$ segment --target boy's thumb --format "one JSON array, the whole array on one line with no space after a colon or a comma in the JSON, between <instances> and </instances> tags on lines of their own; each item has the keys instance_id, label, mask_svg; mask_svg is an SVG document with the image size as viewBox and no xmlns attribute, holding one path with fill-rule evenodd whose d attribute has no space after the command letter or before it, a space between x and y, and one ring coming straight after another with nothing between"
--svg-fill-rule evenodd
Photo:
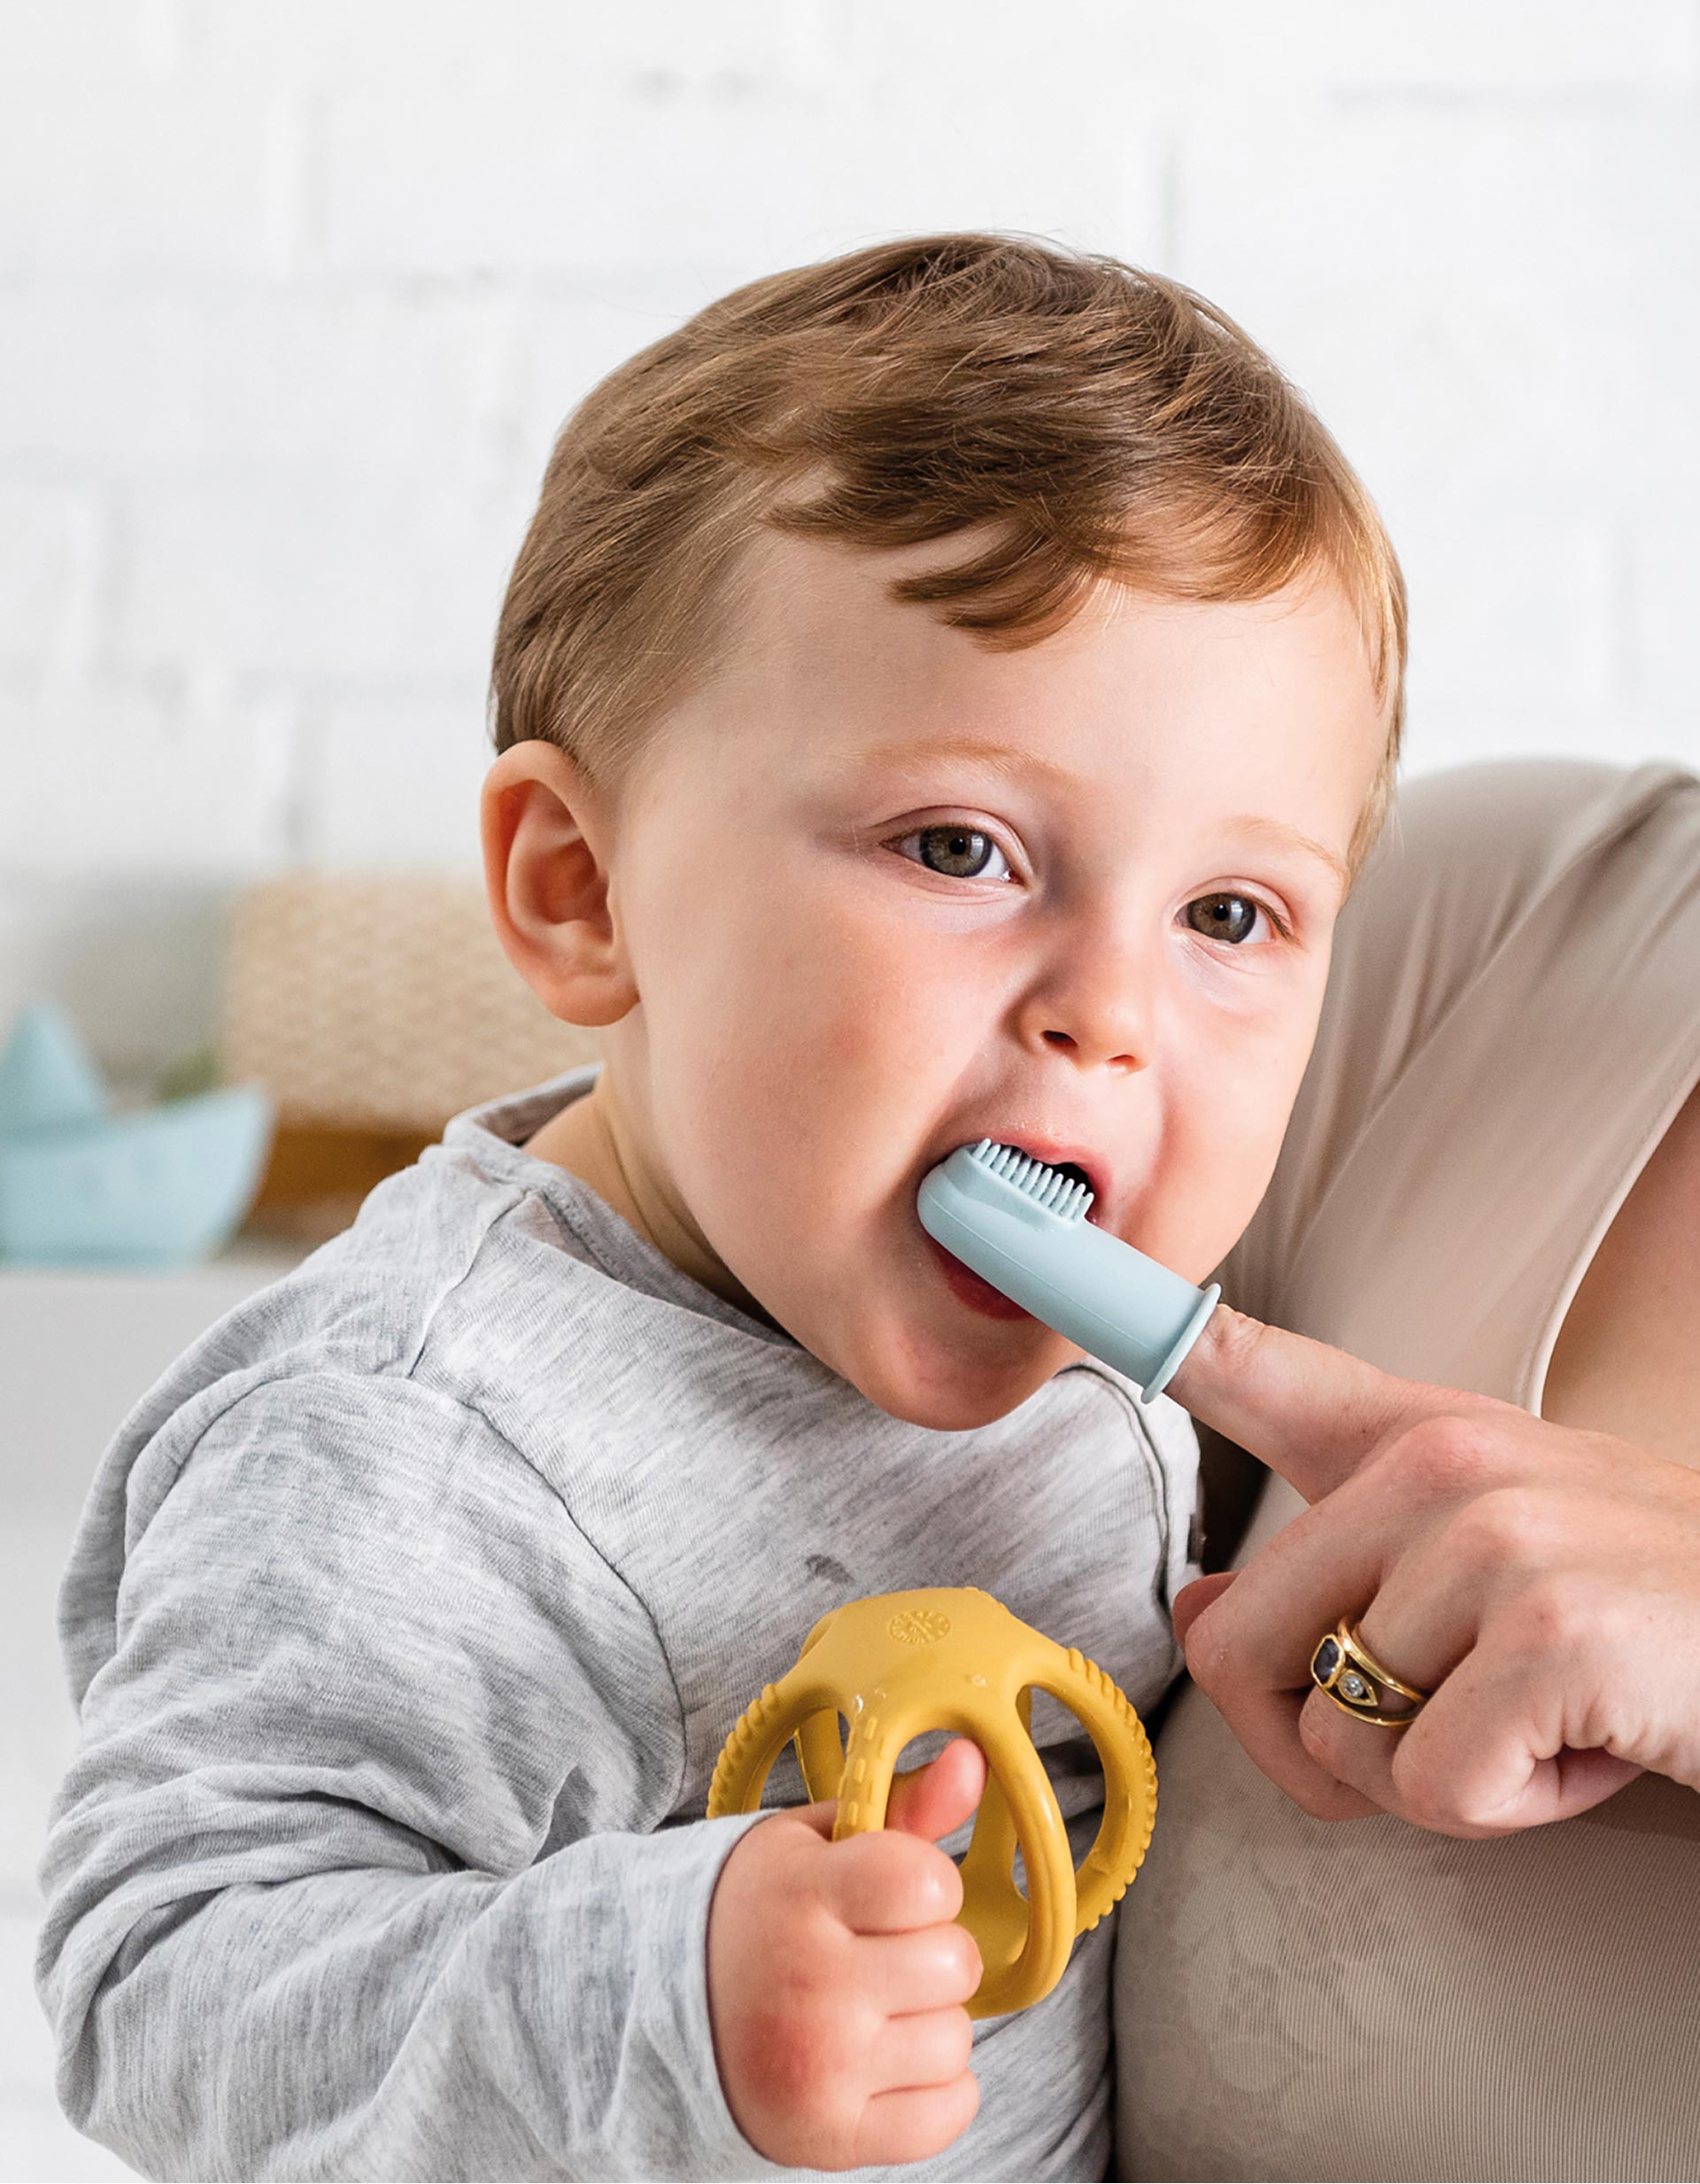
<instances>
[{"instance_id":1,"label":"boy's thumb","mask_svg":"<svg viewBox=\"0 0 1700 2184\"><path fill-rule=\"evenodd\" d=\"M977 1809L985 1789L987 1765L979 1747L965 1737L955 1737L930 1764L894 1775L888 1802L885 1829L910 1833L935 1841L955 1831Z\"/></svg>"}]
</instances>

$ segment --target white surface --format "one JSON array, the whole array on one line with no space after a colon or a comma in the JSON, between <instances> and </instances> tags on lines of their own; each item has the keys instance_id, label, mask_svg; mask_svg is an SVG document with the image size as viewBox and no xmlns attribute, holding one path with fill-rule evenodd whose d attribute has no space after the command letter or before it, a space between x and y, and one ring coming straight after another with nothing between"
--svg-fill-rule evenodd
<instances>
[{"instance_id":1,"label":"white surface","mask_svg":"<svg viewBox=\"0 0 1700 2184\"><path fill-rule=\"evenodd\" d=\"M41 1912L35 1879L47 1808L72 1749L74 1730L54 1635L54 1600L78 1514L99 1455L133 1404L193 1339L237 1301L295 1263L290 1256L245 1252L182 1272L89 1272L0 1268L0 2184L128 2176L132 2172L108 2151L80 2137L60 2114L53 2091L51 2036L33 1988L33 1960Z\"/></svg>"},{"instance_id":2,"label":"white surface","mask_svg":"<svg viewBox=\"0 0 1700 2184\"><path fill-rule=\"evenodd\" d=\"M53 991L78 1008L105 1064L143 1077L212 1034L220 922L240 880L298 855L472 866L490 638L502 586L559 422L606 369L736 282L891 234L963 224L1042 232L1178 273L1243 320L1313 395L1386 507L1413 586L1412 767L1540 749L1700 760L1700 650L1692 642L1700 425L1686 363L1700 338L1700 6L1688 0L1434 0L1402 9L1349 0L1061 0L1038 21L1023 0L754 0L733 9L658 0L612 10L562 0L8 0L0 26L0 1023L29 992Z\"/></svg>"}]
</instances>

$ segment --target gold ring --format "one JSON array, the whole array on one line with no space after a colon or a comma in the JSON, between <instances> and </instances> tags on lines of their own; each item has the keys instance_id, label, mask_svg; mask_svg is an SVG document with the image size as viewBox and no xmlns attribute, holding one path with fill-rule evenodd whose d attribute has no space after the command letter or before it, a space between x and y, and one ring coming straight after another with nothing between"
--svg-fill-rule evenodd
<instances>
[{"instance_id":1,"label":"gold ring","mask_svg":"<svg viewBox=\"0 0 1700 2184\"><path fill-rule=\"evenodd\" d=\"M1310 1677L1317 1686L1353 1718L1391 1728L1409 1726L1431 1695L1397 1679L1366 1650L1354 1625L1344 1619L1318 1642L1310 1663Z\"/></svg>"}]
</instances>

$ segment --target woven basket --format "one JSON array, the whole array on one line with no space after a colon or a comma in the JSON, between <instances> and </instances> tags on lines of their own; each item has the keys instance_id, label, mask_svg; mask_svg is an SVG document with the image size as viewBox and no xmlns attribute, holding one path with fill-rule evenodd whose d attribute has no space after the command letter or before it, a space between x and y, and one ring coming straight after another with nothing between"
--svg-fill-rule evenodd
<instances>
[{"instance_id":1,"label":"woven basket","mask_svg":"<svg viewBox=\"0 0 1700 2184\"><path fill-rule=\"evenodd\" d=\"M270 1165L248 1226L313 1243L345 1226L375 1182L411 1162L456 1112L599 1058L594 1033L554 1019L507 961L494 936L481 882L446 875L300 872L254 884L237 902L228 952L220 1068L227 1082L261 1081L276 1100L278 1125Z\"/></svg>"}]
</instances>

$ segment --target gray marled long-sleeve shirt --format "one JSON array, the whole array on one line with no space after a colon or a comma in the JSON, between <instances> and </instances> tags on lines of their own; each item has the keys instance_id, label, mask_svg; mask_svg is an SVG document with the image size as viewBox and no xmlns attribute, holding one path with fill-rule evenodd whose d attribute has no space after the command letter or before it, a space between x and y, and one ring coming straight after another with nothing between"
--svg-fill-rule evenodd
<instances>
[{"instance_id":1,"label":"gray marled long-sleeve shirt","mask_svg":"<svg viewBox=\"0 0 1700 2184\"><path fill-rule=\"evenodd\" d=\"M583 1069L459 1116L415 1166L374 1191L352 1229L213 1326L136 1405L103 1459L63 1587L61 1628L81 1733L46 1848L39 1989L58 2031L61 2097L73 2121L148 2173L183 2177L579 2178L781 2176L737 2130L716 2077L703 1946L710 1895L725 1854L754 1817L701 1818L717 1749L750 1698L790 1665L815 1620L840 1600L924 1584L982 1586L1033 1625L1086 1652L1147 1706L1177 1669L1166 1602L1185 1578L1195 1465L1190 1426L1171 1405L1140 1410L1125 1381L1089 1362L1067 1370L995 1424L942 1433L888 1416L789 1338L747 1317L674 1268L583 1185L521 1145L595 1073ZM1109 2149L1109 1920L1041 2005L975 2028L982 2104L970 2129L936 2161L877 2173L955 2178L1102 2177ZM1101 1793L1071 1720L1040 1695L1033 1720L1080 1854ZM789 1754L769 1781L769 1803L803 1798Z\"/></svg>"}]
</instances>

